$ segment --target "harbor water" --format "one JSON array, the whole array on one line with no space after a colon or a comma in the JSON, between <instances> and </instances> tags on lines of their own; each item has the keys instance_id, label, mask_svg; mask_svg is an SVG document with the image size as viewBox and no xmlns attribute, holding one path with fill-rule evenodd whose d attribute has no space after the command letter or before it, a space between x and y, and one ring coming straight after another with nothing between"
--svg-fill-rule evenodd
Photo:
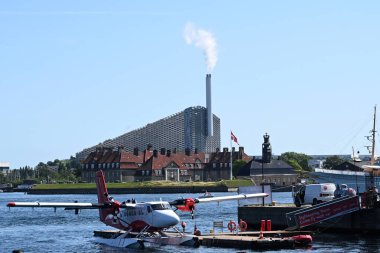
<instances>
[{"instance_id":1,"label":"harbor water","mask_svg":"<svg viewBox=\"0 0 380 253\"><path fill-rule=\"evenodd\" d=\"M55 213L53 208L13 208L9 210L5 203L15 201L68 202L97 202L97 195L28 195L21 193L0 193L0 252L11 252L16 249L26 252L121 252L121 250L97 244L94 242L93 231L98 230L113 229L106 226L99 221L97 210L82 210L79 215L75 215L73 211L66 211L58 208ZM305 250L315 252L380 252L380 237L375 235L343 234L336 234L318 233L313 236L314 241L311 247L306 249L299 249L281 250L281 252L304 252ZM195 219L191 219L190 213L184 213L177 211L181 219L187 223L186 231L193 231L195 226L204 234L209 233L212 228L213 221L224 221L225 227L230 220L237 221L237 200L221 203L197 204L195 214ZM232 252L237 252L242 250L199 247L195 249L181 246L162 246L155 248L149 248L142 250L122 250L123 252ZM115 199L122 201L132 197L140 202L158 200L170 201L182 197L197 197L197 194L159 194L153 195L142 194L133 196L121 195L114 195ZM292 203L291 193L273 193L273 200L279 203ZM215 196L228 195L236 193L214 193ZM249 250L245 250L243 252L255 252ZM216 232L222 231L218 228ZM257 230L260 228L252 228Z\"/></svg>"}]
</instances>

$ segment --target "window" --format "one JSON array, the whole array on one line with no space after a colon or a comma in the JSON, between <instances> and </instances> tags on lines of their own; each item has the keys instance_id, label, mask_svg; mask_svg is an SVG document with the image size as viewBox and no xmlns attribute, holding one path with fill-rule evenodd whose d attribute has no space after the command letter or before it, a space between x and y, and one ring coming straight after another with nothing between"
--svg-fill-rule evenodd
<instances>
[{"instance_id":1,"label":"window","mask_svg":"<svg viewBox=\"0 0 380 253\"><path fill-rule=\"evenodd\" d=\"M167 210L171 209L170 205L166 203L161 203L159 204L152 204L151 207L153 210Z\"/></svg>"},{"instance_id":2,"label":"window","mask_svg":"<svg viewBox=\"0 0 380 253\"><path fill-rule=\"evenodd\" d=\"M143 177L145 175L145 171L143 169L142 173Z\"/></svg>"},{"instance_id":3,"label":"window","mask_svg":"<svg viewBox=\"0 0 380 253\"><path fill-rule=\"evenodd\" d=\"M213 163L213 168L216 168L216 163Z\"/></svg>"}]
</instances>

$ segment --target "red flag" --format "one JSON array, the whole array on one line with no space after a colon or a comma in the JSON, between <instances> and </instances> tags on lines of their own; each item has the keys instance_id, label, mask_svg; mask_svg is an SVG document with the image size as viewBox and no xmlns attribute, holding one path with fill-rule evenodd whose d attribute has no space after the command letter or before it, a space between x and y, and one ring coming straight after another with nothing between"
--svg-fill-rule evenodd
<instances>
[{"instance_id":1,"label":"red flag","mask_svg":"<svg viewBox=\"0 0 380 253\"><path fill-rule=\"evenodd\" d=\"M237 138L232 132L231 130L231 140L238 144L239 145Z\"/></svg>"}]
</instances>

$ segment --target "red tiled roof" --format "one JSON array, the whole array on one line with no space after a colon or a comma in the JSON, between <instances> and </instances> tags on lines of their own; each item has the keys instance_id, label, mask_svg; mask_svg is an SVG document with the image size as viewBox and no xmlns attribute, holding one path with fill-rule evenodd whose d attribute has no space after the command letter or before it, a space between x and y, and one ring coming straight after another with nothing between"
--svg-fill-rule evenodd
<instances>
[{"instance_id":1,"label":"red tiled roof","mask_svg":"<svg viewBox=\"0 0 380 253\"><path fill-rule=\"evenodd\" d=\"M189 156L184 153L171 153L169 157L167 154L161 154L161 152L157 151L157 156L153 155L153 151L147 149L135 155L133 153L122 150L113 151L109 149L99 151L95 151L90 153L83 163L87 164L95 162L98 163L119 163L120 169L146 169L155 170L173 166L181 169L203 169L207 164L216 163L229 163L231 154L230 152L224 152L210 153L209 156L208 163L205 162L206 153L191 153ZM250 162L250 157L243 152L241 155L243 161ZM235 151L233 155L234 159L238 159L239 152ZM200 163L200 168L195 165Z\"/></svg>"},{"instance_id":2,"label":"red tiled roof","mask_svg":"<svg viewBox=\"0 0 380 253\"><path fill-rule=\"evenodd\" d=\"M180 169L189 169L186 165L188 164L192 164L192 169L200 169L204 167L205 165L205 153L187 155L183 153L171 153L170 156L164 155L158 152L157 156L151 156L151 158L145 163L141 166L141 169L160 169L165 168L167 167L173 163L175 167L177 167ZM198 168L193 165L197 162L201 163L201 168Z\"/></svg>"},{"instance_id":3,"label":"red tiled roof","mask_svg":"<svg viewBox=\"0 0 380 253\"><path fill-rule=\"evenodd\" d=\"M143 152L139 152L137 156L136 156L132 153L124 151L122 153L121 151L120 162L121 163L131 162L136 163L143 163Z\"/></svg>"}]
</instances>

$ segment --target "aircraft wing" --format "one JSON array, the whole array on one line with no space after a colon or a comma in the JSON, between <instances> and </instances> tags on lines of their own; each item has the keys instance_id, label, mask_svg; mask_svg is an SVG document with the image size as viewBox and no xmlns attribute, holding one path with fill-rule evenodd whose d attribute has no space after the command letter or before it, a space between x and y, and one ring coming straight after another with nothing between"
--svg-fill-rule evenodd
<instances>
[{"instance_id":1,"label":"aircraft wing","mask_svg":"<svg viewBox=\"0 0 380 253\"><path fill-rule=\"evenodd\" d=\"M261 198L266 197L269 195L266 193L257 193L253 194L243 194L228 196L215 197L209 198L205 198L195 199L195 203L200 203L217 202L228 201L233 200L237 200L253 198Z\"/></svg>"},{"instance_id":2,"label":"aircraft wing","mask_svg":"<svg viewBox=\"0 0 380 253\"><path fill-rule=\"evenodd\" d=\"M266 193L257 193L253 194L243 194L228 196L215 197L207 198L199 198L192 199L194 198L188 198L184 199L184 198L179 199L169 202L170 205L175 207L177 209L186 212L193 212L194 209L196 204L201 203L218 202L234 200L253 198L263 198L268 196L268 194Z\"/></svg>"},{"instance_id":3,"label":"aircraft wing","mask_svg":"<svg viewBox=\"0 0 380 253\"><path fill-rule=\"evenodd\" d=\"M101 208L106 206L104 204L94 203L87 203L57 202L10 202L6 204L9 207L46 207L63 208L67 208L88 209L96 209Z\"/></svg>"}]
</instances>

